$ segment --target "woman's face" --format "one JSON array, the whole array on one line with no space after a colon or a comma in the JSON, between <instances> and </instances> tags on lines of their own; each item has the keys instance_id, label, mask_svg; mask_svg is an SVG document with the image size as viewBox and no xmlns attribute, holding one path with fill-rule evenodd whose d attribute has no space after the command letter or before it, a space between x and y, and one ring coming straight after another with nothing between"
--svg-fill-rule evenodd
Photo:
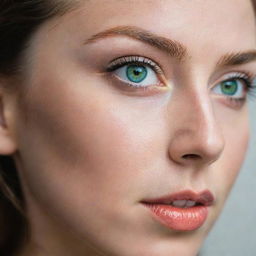
<instances>
[{"instance_id":1,"label":"woman's face","mask_svg":"<svg viewBox=\"0 0 256 256\"><path fill-rule=\"evenodd\" d=\"M36 33L27 52L26 78L22 87L21 96L13 111L15 136L18 150L15 156L22 182L34 241L55 255L88 255L157 256L177 255L188 256L196 254L203 240L219 214L244 158L248 140L248 126L246 96L250 92L256 66L254 14L249 0L224 0L220 1L202 0L191 1L183 0L140 1L136 0L94 0L83 2L79 8L44 24Z\"/></svg>"}]
</instances>

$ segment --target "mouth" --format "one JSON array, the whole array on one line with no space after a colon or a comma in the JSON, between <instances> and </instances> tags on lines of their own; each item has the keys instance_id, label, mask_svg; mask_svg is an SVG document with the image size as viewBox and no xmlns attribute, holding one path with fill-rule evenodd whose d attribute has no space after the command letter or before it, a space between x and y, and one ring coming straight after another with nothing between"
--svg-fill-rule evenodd
<instances>
[{"instance_id":1,"label":"mouth","mask_svg":"<svg viewBox=\"0 0 256 256\"><path fill-rule=\"evenodd\" d=\"M207 219L208 215L209 207L214 203L214 197L210 191L206 190L200 193L196 193L189 190L181 191L181 192L169 195L154 199L148 199L141 201L144 206L150 210L153 219L170 229L178 231L190 231L198 229L203 226Z\"/></svg>"}]
</instances>

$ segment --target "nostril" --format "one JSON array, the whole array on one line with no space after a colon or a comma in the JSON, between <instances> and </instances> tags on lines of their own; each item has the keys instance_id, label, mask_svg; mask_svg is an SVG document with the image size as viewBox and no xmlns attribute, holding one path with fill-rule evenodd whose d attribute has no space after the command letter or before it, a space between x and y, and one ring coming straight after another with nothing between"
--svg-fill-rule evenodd
<instances>
[{"instance_id":1,"label":"nostril","mask_svg":"<svg viewBox=\"0 0 256 256\"><path fill-rule=\"evenodd\" d=\"M194 160L201 159L201 156L196 154L186 154L181 157L184 159L190 159Z\"/></svg>"}]
</instances>

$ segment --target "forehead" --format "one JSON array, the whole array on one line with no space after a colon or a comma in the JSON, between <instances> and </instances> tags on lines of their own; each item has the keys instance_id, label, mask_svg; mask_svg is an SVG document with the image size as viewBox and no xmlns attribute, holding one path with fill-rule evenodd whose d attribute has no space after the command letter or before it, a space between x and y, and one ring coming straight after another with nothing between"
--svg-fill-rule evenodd
<instances>
[{"instance_id":1,"label":"forehead","mask_svg":"<svg viewBox=\"0 0 256 256\"><path fill-rule=\"evenodd\" d=\"M72 34L72 40L84 41L93 35L102 31L118 26L133 26L140 27L164 37L179 41L186 46L191 54L198 55L202 54L202 50L216 54L221 54L232 51L240 51L254 48L256 43L255 19L252 5L250 0L224 0L220 1L204 0L160 0L156 1L148 0L83 0L79 8L69 13L55 21L54 31L56 36L60 35L63 30L68 38Z\"/></svg>"}]
</instances>

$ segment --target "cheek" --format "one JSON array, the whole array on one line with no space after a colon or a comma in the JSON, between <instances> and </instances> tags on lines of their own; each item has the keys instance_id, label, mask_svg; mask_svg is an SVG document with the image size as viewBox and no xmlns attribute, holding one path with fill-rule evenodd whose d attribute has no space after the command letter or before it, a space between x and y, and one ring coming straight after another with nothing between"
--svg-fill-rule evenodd
<instances>
[{"instance_id":1,"label":"cheek","mask_svg":"<svg viewBox=\"0 0 256 256\"><path fill-rule=\"evenodd\" d=\"M27 192L28 207L32 207L31 212L35 212L34 207L45 210L80 235L94 241L106 241L105 232L100 239L99 234L101 229L111 230L116 234L116 238L121 237L124 229L136 230L141 228L140 232L147 228L137 225L138 216L134 214L137 210L138 201L144 197L149 184L154 184L154 179L150 171L159 169L158 162L162 161L164 134L162 126L154 121L159 118L160 107L155 107L146 118L146 114L152 102L145 103L144 107L124 101L125 96L121 97L108 91L101 91L92 89L91 85L96 86L95 82L88 81L88 89L79 90L69 89L71 83L57 83L45 81L27 97L25 109L28 114L25 120L20 113L20 124L18 137L21 160L21 176ZM51 88L45 88L43 84L51 84Z\"/></svg>"},{"instance_id":2,"label":"cheek","mask_svg":"<svg viewBox=\"0 0 256 256\"><path fill-rule=\"evenodd\" d=\"M213 169L211 173L211 179L215 181L216 187L218 191L219 196L222 206L225 201L230 190L235 181L240 170L245 157L248 145L249 135L249 125L247 108L246 106L240 111L240 115L231 112L226 114L225 111L222 111L223 116L219 119L222 125L223 136L225 139L225 147L223 152L219 160L213 165Z\"/></svg>"},{"instance_id":3,"label":"cheek","mask_svg":"<svg viewBox=\"0 0 256 256\"><path fill-rule=\"evenodd\" d=\"M154 157L159 148L158 134L163 134L158 131L159 127L153 124L156 117L143 118L144 111L131 110L130 104L120 104L118 97L109 93L90 89L78 90L68 90L70 84L62 84L62 89L54 90L59 87L52 82L51 90L39 88L40 94L32 91L27 106L28 115L25 122L21 119L20 134L20 150L24 168L24 175L27 185L38 200L51 207L58 207L67 213L73 208L82 213L84 210L83 205L89 205L93 202L98 205L94 210L103 209L111 212L110 202L115 201L117 208L131 204L140 198L138 193L143 193L138 189L146 176L145 171L152 169L155 161ZM152 127L151 131L147 127ZM45 82L42 84L50 84ZM45 99L47 94L47 102ZM63 207L67 207L66 211Z\"/></svg>"}]
</instances>

